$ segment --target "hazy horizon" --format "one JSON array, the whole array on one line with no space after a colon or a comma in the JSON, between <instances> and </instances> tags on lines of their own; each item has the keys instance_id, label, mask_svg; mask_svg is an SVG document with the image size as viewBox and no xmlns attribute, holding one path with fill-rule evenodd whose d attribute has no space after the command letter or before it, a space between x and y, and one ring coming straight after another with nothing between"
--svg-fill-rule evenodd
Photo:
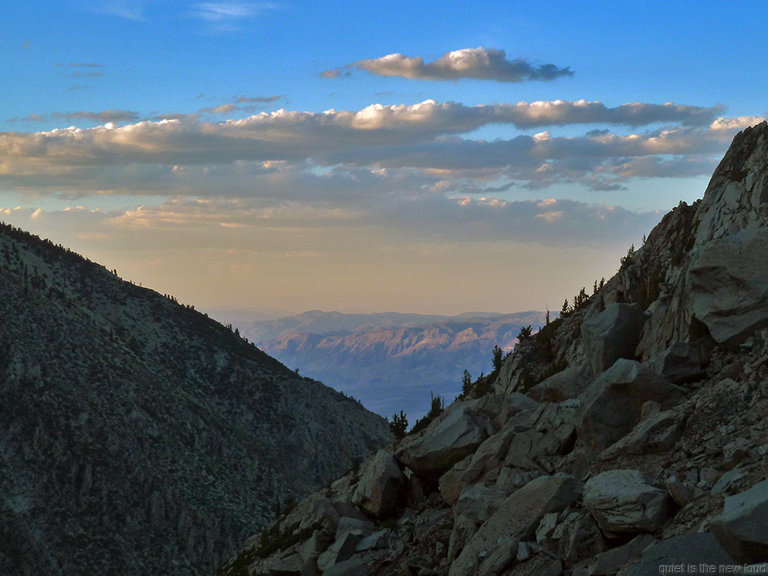
<instances>
[{"instance_id":1,"label":"hazy horizon","mask_svg":"<svg viewBox=\"0 0 768 576\"><path fill-rule=\"evenodd\" d=\"M754 8L707 2L650 5L626 2L578 6L567 2L529 5L495 1L474 5L392 2L388 4L225 1L179 3L168 0L46 0L20 4L0 20L5 92L0 107L0 219L62 244L132 280L203 310L257 311L278 317L315 309L349 312L398 311L453 315L469 310L560 310L563 300L618 270L619 258L679 202L701 198L710 175L736 133L766 116L762 82L767 40Z\"/></svg>"}]
</instances>

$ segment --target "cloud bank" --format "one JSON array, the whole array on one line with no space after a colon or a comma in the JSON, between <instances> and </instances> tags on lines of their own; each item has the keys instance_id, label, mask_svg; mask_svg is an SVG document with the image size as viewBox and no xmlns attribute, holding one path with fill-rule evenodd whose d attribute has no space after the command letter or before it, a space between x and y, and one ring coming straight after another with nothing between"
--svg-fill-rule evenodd
<instances>
[{"instance_id":1,"label":"cloud bank","mask_svg":"<svg viewBox=\"0 0 768 576\"><path fill-rule=\"evenodd\" d=\"M552 198L548 201L510 200L510 196L546 198L548 187L571 185L577 198L578 190L621 191L640 178L708 175L735 132L759 120L755 117L727 118L720 107L635 103L611 107L600 102L556 101L475 106L430 100L410 105L374 105L358 110L328 110L322 113L282 110L258 113L241 119L205 122L198 115L115 126L113 121L133 118L133 112L115 110L92 114L81 112L60 115L68 120L99 119L110 122L93 128L72 127L32 133L0 132L0 190L65 197L153 196L162 207L123 213L108 220L111 226L149 223L161 227L188 220L190 209L202 210L223 227L238 228L266 222L287 227L359 227L384 225L411 234L469 239L515 239L543 243L587 242L648 229L658 215L636 214L605 202L598 205ZM471 132L490 125L546 131L490 140L472 138ZM563 136L552 133L557 126L586 126L582 136ZM235 98L247 105L272 101L272 97ZM210 115L234 111L236 104L210 109ZM190 205L178 200L183 198L194 199Z\"/></svg>"}]
</instances>

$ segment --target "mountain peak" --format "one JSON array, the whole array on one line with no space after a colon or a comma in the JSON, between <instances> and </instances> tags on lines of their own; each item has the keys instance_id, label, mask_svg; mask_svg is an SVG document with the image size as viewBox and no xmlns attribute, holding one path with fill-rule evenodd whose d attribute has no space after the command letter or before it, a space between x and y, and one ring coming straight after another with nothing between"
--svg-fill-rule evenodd
<instances>
[{"instance_id":1,"label":"mountain peak","mask_svg":"<svg viewBox=\"0 0 768 576\"><path fill-rule=\"evenodd\" d=\"M696 240L700 244L719 237L734 234L745 228L758 228L768 226L768 122L763 122L737 134L727 152L715 171L699 207L697 216L698 226Z\"/></svg>"}]
</instances>

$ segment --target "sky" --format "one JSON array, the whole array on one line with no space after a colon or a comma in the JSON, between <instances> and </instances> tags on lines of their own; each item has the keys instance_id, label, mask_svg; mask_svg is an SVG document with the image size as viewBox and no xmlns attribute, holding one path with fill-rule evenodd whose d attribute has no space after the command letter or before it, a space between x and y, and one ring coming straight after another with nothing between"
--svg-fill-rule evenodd
<instances>
[{"instance_id":1,"label":"sky","mask_svg":"<svg viewBox=\"0 0 768 576\"><path fill-rule=\"evenodd\" d=\"M768 114L764 84L768 46L765 6L757 2L438 2L429 1L359 2L324 1L40 0L6 2L0 16L0 219L71 248L128 279L217 315L232 310L273 316L317 309L359 313L388 311L454 314L471 311L559 310L564 299L614 273L631 243L637 246L668 209L701 197L711 174L735 134Z\"/></svg>"}]
</instances>

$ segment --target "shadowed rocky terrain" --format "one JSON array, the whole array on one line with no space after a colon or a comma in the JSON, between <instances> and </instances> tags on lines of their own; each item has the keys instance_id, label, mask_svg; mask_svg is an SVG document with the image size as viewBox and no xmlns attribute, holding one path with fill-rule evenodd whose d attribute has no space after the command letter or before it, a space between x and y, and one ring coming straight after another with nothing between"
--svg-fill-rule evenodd
<instances>
[{"instance_id":1,"label":"shadowed rocky terrain","mask_svg":"<svg viewBox=\"0 0 768 576\"><path fill-rule=\"evenodd\" d=\"M269 528L253 536L219 574L225 576L264 574L387 575L646 575L665 573L702 573L737 573L765 573L768 556L768 209L768 125L764 123L738 134L700 201L691 206L682 203L658 224L642 247L628 251L613 279L562 317L520 342L498 371L475 382L466 395L435 416L425 430L408 435L305 500Z\"/></svg>"},{"instance_id":2,"label":"shadowed rocky terrain","mask_svg":"<svg viewBox=\"0 0 768 576\"><path fill-rule=\"evenodd\" d=\"M170 298L120 280L116 275L64 249L3 224L0 228L0 574L16 575L175 574L213 574L244 539L274 517L275 509L323 484L390 440L386 422L335 390L299 376L227 328Z\"/></svg>"}]
</instances>

